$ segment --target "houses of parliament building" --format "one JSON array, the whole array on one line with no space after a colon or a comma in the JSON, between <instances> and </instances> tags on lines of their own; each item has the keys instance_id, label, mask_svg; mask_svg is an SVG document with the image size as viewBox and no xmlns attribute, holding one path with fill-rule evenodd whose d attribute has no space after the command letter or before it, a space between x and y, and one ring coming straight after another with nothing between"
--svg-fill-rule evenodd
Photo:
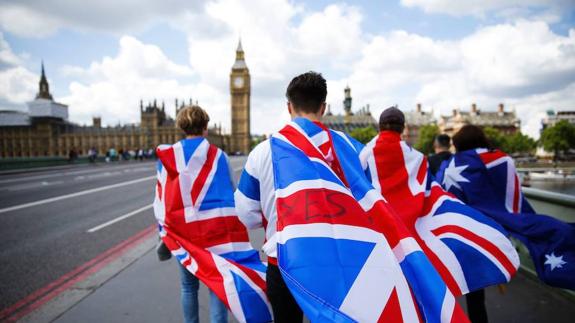
<instances>
[{"instance_id":1,"label":"houses of parliament building","mask_svg":"<svg viewBox=\"0 0 575 323\"><path fill-rule=\"evenodd\" d=\"M165 110L165 103L154 100L145 104L140 100L140 124L135 124L103 127L101 117L94 117L92 125L83 127L68 120L68 106L55 101L50 92L43 65L36 98L27 104L28 111L24 112L9 110L0 112L0 158L36 157L45 156L67 156L72 149L81 156L94 148L101 154L112 148L119 150L153 149L160 144L173 143L185 137L184 133L176 127L174 117L168 115ZM236 57L231 69L229 83L231 102L231 134L223 134L221 126L214 125L208 128L208 140L228 152L248 154L251 147L250 118L250 105L251 81L242 46L240 41L236 50ZM435 118L432 113L423 111L419 103L415 111L406 112L406 125L403 137L409 144L414 144L419 136L419 129L428 124L437 124L440 132L452 135L466 124L475 124L481 127L492 127L501 131L507 135L517 132L520 127L520 121L514 111L505 111L502 103L496 112L481 111L474 103L468 113L455 108L452 115ZM341 131L350 132L358 128L372 127L377 130L377 122L371 113L368 105L354 112L352 108L351 90L348 85L344 91L344 114L333 114L329 108L323 120L327 127ZM190 98L189 102L175 100L176 115L185 105L194 105Z\"/></svg>"},{"instance_id":2,"label":"houses of parliament building","mask_svg":"<svg viewBox=\"0 0 575 323\"><path fill-rule=\"evenodd\" d=\"M164 103L159 103L155 100L146 104L140 100L140 124L107 127L103 127L101 117L94 117L92 125L83 127L68 120L68 106L55 101L49 89L49 84L46 78L43 63L39 85L39 90L34 100L27 104L28 111L24 112L9 110L0 112L0 158L55 156L67 156L70 150L74 150L81 155L94 148L101 154L112 148L119 150L151 149L165 143L173 143L184 138L184 133L176 127L174 118L166 113ZM231 109L232 120L231 135L222 133L222 127L215 125L208 128L208 140L228 152L248 153L250 148L250 74L244 58L244 53L240 42L236 51L236 59L232 67L230 75ZM180 109L186 106L186 102L175 100L176 116ZM188 105L194 104L190 98Z\"/></svg>"}]
</instances>

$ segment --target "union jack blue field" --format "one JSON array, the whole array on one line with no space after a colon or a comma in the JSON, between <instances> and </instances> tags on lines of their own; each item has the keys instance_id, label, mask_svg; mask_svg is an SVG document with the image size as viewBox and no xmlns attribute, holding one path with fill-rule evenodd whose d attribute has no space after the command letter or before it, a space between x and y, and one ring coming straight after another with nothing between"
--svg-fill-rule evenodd
<instances>
[{"instance_id":1,"label":"union jack blue field","mask_svg":"<svg viewBox=\"0 0 575 323\"><path fill-rule=\"evenodd\" d=\"M455 295L460 295L492 285L508 282L515 274L519 265L519 257L511 242L507 237L508 233L496 222L478 211L464 204L451 194L444 191L428 172L428 165L426 157L403 141L397 132L386 131L381 133L366 145L360 155L360 160L371 181L398 214L420 244L431 261Z\"/></svg>"},{"instance_id":2,"label":"union jack blue field","mask_svg":"<svg viewBox=\"0 0 575 323\"><path fill-rule=\"evenodd\" d=\"M210 144L203 138L183 140L171 146L161 146L157 149L158 163L156 195L154 203L154 209L162 239L181 264L210 288L228 307L239 322L268 322L272 320L271 309L266 294L265 274L266 266L261 261L257 252L251 246L246 228L237 217L234 206L233 187L226 156L220 149Z\"/></svg>"},{"instance_id":3,"label":"union jack blue field","mask_svg":"<svg viewBox=\"0 0 575 323\"><path fill-rule=\"evenodd\" d=\"M321 124L298 118L271 138L273 166L276 189L278 217L278 263L284 279L306 315L314 322L374 322L378 321L405 322L423 321L432 322L467 322L466 318L451 292L417 243L379 194L366 179L362 170L354 143L344 134L325 129Z\"/></svg>"}]
</instances>

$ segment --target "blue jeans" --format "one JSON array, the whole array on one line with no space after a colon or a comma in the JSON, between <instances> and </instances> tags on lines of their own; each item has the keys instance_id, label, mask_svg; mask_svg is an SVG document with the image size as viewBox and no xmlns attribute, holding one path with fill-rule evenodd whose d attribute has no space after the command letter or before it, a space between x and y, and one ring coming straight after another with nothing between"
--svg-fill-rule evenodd
<instances>
[{"instance_id":1,"label":"blue jeans","mask_svg":"<svg viewBox=\"0 0 575 323\"><path fill-rule=\"evenodd\" d=\"M181 287L181 302L184 315L184 319L185 323L199 323L198 296L199 280L179 263L177 264L180 269ZM210 290L210 323L223 323L227 322L227 309L224 303L220 301L218 297Z\"/></svg>"}]
</instances>

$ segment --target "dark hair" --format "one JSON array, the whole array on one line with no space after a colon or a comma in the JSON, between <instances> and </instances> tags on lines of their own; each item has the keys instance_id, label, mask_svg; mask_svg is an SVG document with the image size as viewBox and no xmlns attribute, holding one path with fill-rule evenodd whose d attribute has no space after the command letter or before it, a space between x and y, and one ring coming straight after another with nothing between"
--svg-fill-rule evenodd
<instances>
[{"instance_id":1,"label":"dark hair","mask_svg":"<svg viewBox=\"0 0 575 323\"><path fill-rule=\"evenodd\" d=\"M186 106L179 111L176 117L176 126L183 130L187 135L201 135L207 128L208 123L210 119L206 111L204 111L201 107L197 106Z\"/></svg>"},{"instance_id":2,"label":"dark hair","mask_svg":"<svg viewBox=\"0 0 575 323\"><path fill-rule=\"evenodd\" d=\"M449 149L451 144L451 139L449 135L445 134L440 134L435 137L435 142L441 147Z\"/></svg>"},{"instance_id":3,"label":"dark hair","mask_svg":"<svg viewBox=\"0 0 575 323\"><path fill-rule=\"evenodd\" d=\"M485 134L481 128L474 125L465 125L452 137L453 144L458 152L463 151L480 148L484 148L491 149L491 145Z\"/></svg>"},{"instance_id":4,"label":"dark hair","mask_svg":"<svg viewBox=\"0 0 575 323\"><path fill-rule=\"evenodd\" d=\"M320 73L312 71L299 75L292 79L286 90L286 97L291 103L293 108L298 112L315 113L319 112L323 103L325 103L327 92L327 85L325 80Z\"/></svg>"},{"instance_id":5,"label":"dark hair","mask_svg":"<svg viewBox=\"0 0 575 323\"><path fill-rule=\"evenodd\" d=\"M379 126L379 130L382 131L392 131L396 132L400 134L403 133L404 129L404 124L394 123L380 123Z\"/></svg>"}]
</instances>

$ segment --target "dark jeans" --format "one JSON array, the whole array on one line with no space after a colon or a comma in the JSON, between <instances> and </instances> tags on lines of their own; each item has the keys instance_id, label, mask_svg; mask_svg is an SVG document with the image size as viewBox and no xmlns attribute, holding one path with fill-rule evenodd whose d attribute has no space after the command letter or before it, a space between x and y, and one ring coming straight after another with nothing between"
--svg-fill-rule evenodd
<instances>
[{"instance_id":1,"label":"dark jeans","mask_svg":"<svg viewBox=\"0 0 575 323\"><path fill-rule=\"evenodd\" d=\"M485 293L483 289L466 294L467 309L470 321L473 323L488 323L487 313L485 305Z\"/></svg>"},{"instance_id":2,"label":"dark jeans","mask_svg":"<svg viewBox=\"0 0 575 323\"><path fill-rule=\"evenodd\" d=\"M303 313L285 283L277 266L268 263L266 275L267 295L271 304L275 323L288 323L303 322Z\"/></svg>"}]
</instances>

